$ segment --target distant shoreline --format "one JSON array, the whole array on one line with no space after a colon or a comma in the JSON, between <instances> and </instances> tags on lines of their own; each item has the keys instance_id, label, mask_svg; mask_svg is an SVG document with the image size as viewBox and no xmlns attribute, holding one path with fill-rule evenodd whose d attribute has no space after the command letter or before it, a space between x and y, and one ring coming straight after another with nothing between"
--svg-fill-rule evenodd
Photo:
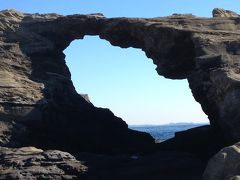
<instances>
[{"instance_id":1,"label":"distant shoreline","mask_svg":"<svg viewBox=\"0 0 240 180\"><path fill-rule=\"evenodd\" d=\"M141 127L156 126L171 126L178 125L176 126L187 125L209 125L209 123L205 122L207 123L203 122L202 123L198 122L200 123L188 122L190 123L186 122L178 122L180 123L175 123L161 124L132 124L127 126L132 127Z\"/></svg>"}]
</instances>

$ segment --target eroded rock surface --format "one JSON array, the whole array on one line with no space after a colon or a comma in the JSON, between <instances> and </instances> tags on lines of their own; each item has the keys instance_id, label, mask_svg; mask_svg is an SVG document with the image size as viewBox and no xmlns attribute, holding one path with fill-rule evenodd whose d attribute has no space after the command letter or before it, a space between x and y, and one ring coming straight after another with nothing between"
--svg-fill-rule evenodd
<instances>
[{"instance_id":1,"label":"eroded rock surface","mask_svg":"<svg viewBox=\"0 0 240 180\"><path fill-rule=\"evenodd\" d=\"M97 108L92 105L87 98L80 95L76 92L71 80L70 73L65 63L63 51L72 39L80 37L74 31L72 35L65 34L65 26L70 29L73 24L80 28L79 34L91 31L91 23L97 23L96 19L103 17L98 14L83 16L72 16L69 20L57 14L26 14L10 10L0 11L0 90L0 116L1 120L0 133L0 145L5 146L18 147L32 145L43 148L60 149L71 151L114 152L125 152L148 151L154 143L154 139L146 133L142 133L130 130L125 122L121 119L115 116L109 109Z\"/></svg>"},{"instance_id":2,"label":"eroded rock surface","mask_svg":"<svg viewBox=\"0 0 240 180\"><path fill-rule=\"evenodd\" d=\"M143 151L147 149L153 144L153 140L149 135L129 130L126 123L114 115L109 110L95 107L76 92L72 83L70 73L65 63L63 51L74 39L81 39L86 35L97 35L107 40L113 45L124 48L131 47L142 49L146 54L157 66L157 72L167 78L174 79L188 79L194 98L201 104L204 112L208 115L212 127L230 143L240 140L240 114L239 110L240 100L240 66L239 62L240 54L240 17L232 16L213 18L200 18L190 15L182 15L176 14L172 16L148 19L134 18L106 18L101 14L63 16L55 14L28 14L10 10L0 11L0 85L1 145L10 146L19 146L31 144L41 147L51 147L69 150L97 151L102 152Z\"/></svg>"},{"instance_id":3,"label":"eroded rock surface","mask_svg":"<svg viewBox=\"0 0 240 180\"><path fill-rule=\"evenodd\" d=\"M61 149L78 152L82 151L112 153L134 153L151 151L155 141L147 134L130 130L127 125L122 119L115 116L110 110L94 107L86 96L77 93L72 83L70 73L66 65L63 51L74 39L81 39L86 35L97 35L101 38L109 41L112 45L124 48L132 47L142 49L157 67L157 72L161 75L171 79L187 79L194 97L201 105L204 111L208 116L211 123L211 131L205 128L192 130L177 134L173 147L186 151L194 144L186 141L189 137L192 142L197 139L195 148L189 149L196 154L210 154L225 143L240 141L240 66L239 62L240 54L240 16L233 12L221 9L214 9L213 14L214 18L200 18L187 14L176 14L172 16L147 19L141 18L106 18L101 14L79 15L64 16L56 14L28 14L10 10L0 11L0 145L9 147L0 147L0 167L2 179L11 178L50 178L81 179L87 168L69 154L58 151L44 151L33 148L9 148L33 145L48 149ZM212 178L239 178L238 160L239 145L237 144L222 151L212 159L203 177ZM178 171L179 167L193 167L193 172L191 176L183 173L184 179L198 179L204 165L199 159L191 156L176 153L179 160L176 167L168 166L161 166L165 180L173 174L171 169L175 169L178 175L171 178L179 178L182 172ZM154 155L135 162L129 161L130 172L125 174L126 169L122 168L122 177L135 178L134 170L139 172L139 178L150 178L143 176L154 170L153 178L158 176L159 166L148 169L144 166L146 173L141 174L142 164L146 162L153 163ZM199 143L205 144L219 142L203 153ZM96 173L89 177L102 176L102 172L97 169ZM219 166L213 171L211 169L216 161ZM164 161L163 155L159 154L159 162ZM112 172L117 172L118 165L116 165ZM171 161L174 155L170 153L169 157ZM206 133L205 136L199 137L200 133ZM195 139L192 134L197 134ZM206 141L210 134L211 138ZM188 159L183 162L182 158ZM219 141L214 141L215 137ZM135 168L136 163L139 168ZM222 174L217 172L227 172Z\"/></svg>"},{"instance_id":4,"label":"eroded rock surface","mask_svg":"<svg viewBox=\"0 0 240 180\"><path fill-rule=\"evenodd\" d=\"M32 147L25 147L16 149L10 148L6 148L0 147L0 179L60 179L83 179L84 174L87 172L87 167L80 162L75 159L71 154L65 152L54 150L43 151L43 150Z\"/></svg>"},{"instance_id":5,"label":"eroded rock surface","mask_svg":"<svg viewBox=\"0 0 240 180\"><path fill-rule=\"evenodd\" d=\"M203 175L203 176L202 180L221 180L219 179L228 180L239 180L240 178L240 143L237 143L237 144L224 148L212 158L209 162Z\"/></svg>"},{"instance_id":6,"label":"eroded rock surface","mask_svg":"<svg viewBox=\"0 0 240 180\"><path fill-rule=\"evenodd\" d=\"M239 17L240 15L232 11L223 9L221 8L214 8L212 13L213 17Z\"/></svg>"}]
</instances>

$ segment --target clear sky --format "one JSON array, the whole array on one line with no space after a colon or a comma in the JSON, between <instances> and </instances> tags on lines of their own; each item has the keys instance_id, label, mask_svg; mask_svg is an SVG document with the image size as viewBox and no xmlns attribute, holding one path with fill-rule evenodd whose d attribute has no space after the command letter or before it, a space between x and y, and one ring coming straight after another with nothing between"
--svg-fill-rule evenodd
<instances>
[{"instance_id":1,"label":"clear sky","mask_svg":"<svg viewBox=\"0 0 240 180\"><path fill-rule=\"evenodd\" d=\"M111 46L107 41L101 40L97 37L92 37L88 36L81 40L74 41L64 52L66 55L66 61L72 74L72 79L76 88L79 93L87 93L95 106L109 108L118 116L122 118L129 124L164 124L172 122L207 122L207 116L203 113L199 104L194 99L189 88L186 80L170 80L159 76L156 72L151 60L147 58L141 50L132 48L124 49ZM70 14L102 13L107 17L151 17L166 16L175 13L191 13L198 16L206 17L210 17L212 9L216 7L220 7L238 12L240 11L240 3L236 0L172 0L168 1L164 0L24 0L0 0L0 9L14 9L25 12L34 13L51 13L53 12L65 15Z\"/></svg>"}]
</instances>

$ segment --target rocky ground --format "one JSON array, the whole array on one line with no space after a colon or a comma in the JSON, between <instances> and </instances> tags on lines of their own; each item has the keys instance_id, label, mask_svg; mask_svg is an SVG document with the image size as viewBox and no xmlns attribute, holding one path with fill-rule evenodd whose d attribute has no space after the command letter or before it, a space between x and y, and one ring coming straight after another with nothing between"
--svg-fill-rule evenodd
<instances>
[{"instance_id":1,"label":"rocky ground","mask_svg":"<svg viewBox=\"0 0 240 180\"><path fill-rule=\"evenodd\" d=\"M0 179L25 179L23 180L32 179L83 179L84 175L87 171L87 167L82 164L81 162L76 160L73 156L68 153L60 151L54 150L49 150L45 151L32 147L12 148L8 148L0 147Z\"/></svg>"},{"instance_id":2,"label":"rocky ground","mask_svg":"<svg viewBox=\"0 0 240 180\"><path fill-rule=\"evenodd\" d=\"M187 153L183 153L167 151L160 152L148 154L140 155L117 155L113 156L109 155L100 155L84 153L79 153L78 158L85 161L89 169L88 173L87 173L85 178L91 180L131 180L135 179L142 180L200 180L206 164L194 155Z\"/></svg>"},{"instance_id":3,"label":"rocky ground","mask_svg":"<svg viewBox=\"0 0 240 180\"><path fill-rule=\"evenodd\" d=\"M187 153L171 152L162 152L147 154L136 154L128 155L124 154L120 155L111 155L84 153L80 153L75 156L82 161L76 160L73 156L65 152L54 150L49 150L45 151L32 147L26 147L14 149L12 148L2 148L0 150L1 155L0 166L0 179L73 179L96 180L113 180L111 179L120 180L130 180L134 179L143 180L162 180L166 179L171 180L179 180L179 178L186 180L199 180L203 172L205 165L205 163L200 160L195 156Z\"/></svg>"}]
</instances>

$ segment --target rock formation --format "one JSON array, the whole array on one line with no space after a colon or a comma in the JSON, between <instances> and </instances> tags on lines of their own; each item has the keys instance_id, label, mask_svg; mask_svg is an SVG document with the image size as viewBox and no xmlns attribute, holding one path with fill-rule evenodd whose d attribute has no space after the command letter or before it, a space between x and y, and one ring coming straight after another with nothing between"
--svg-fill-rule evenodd
<instances>
[{"instance_id":1,"label":"rock formation","mask_svg":"<svg viewBox=\"0 0 240 180\"><path fill-rule=\"evenodd\" d=\"M167 150L168 151L186 152L191 153L196 155L204 161L206 162L221 149L225 146L225 142L222 139L222 138L221 134L217 133L213 130L212 129L210 125L204 125L206 126L202 126L194 128L179 132L176 132L174 137L156 145L156 149L159 151Z\"/></svg>"},{"instance_id":2,"label":"rock formation","mask_svg":"<svg viewBox=\"0 0 240 180\"><path fill-rule=\"evenodd\" d=\"M240 101L240 17L235 13L217 8L213 12L214 18L199 18L188 14L184 15L176 14L172 16L147 19L141 18L106 18L101 14L77 15L63 16L56 14L31 14L23 13L12 10L5 10L0 12L0 124L1 178L12 178L14 174L18 177L20 172L36 172L34 166L42 173L46 171L46 176L60 178L73 178L74 173L70 175L68 170L75 171L79 174L84 174L86 167L77 162L71 155L56 151L44 151L28 148L19 149L15 147L32 146L45 149L59 149L74 152L84 151L106 153L135 153L151 151L155 146L153 138L149 134L130 130L127 125L121 118L117 117L108 109L94 107L86 96L77 93L72 83L70 73L66 65L63 51L74 39L82 39L86 35L97 35L102 39L109 41L112 45L124 48L132 47L141 49L145 52L147 57L151 58L156 65L158 74L171 79L187 79L194 97L201 105L203 110L208 116L212 127L194 130L178 134L174 146L179 146L179 139L186 139L197 132L197 140L206 145L213 140L206 142L207 137L198 138L200 134L206 132L214 138L218 139L216 146L211 146L214 150L226 142L229 144L240 141L240 113L239 109ZM184 151L193 144L188 143L183 146ZM41 166L47 162L51 171ZM197 153L201 153L201 150L192 148ZM13 167L15 162L19 162L17 168ZM203 166L198 162L198 170ZM35 175L28 173L27 178ZM59 156L61 160L55 158ZM11 168L11 172L6 169Z\"/></svg>"},{"instance_id":3,"label":"rock formation","mask_svg":"<svg viewBox=\"0 0 240 180\"><path fill-rule=\"evenodd\" d=\"M48 14L44 15L36 14L25 14L11 10L7 10L0 13L0 75L0 109L1 121L0 132L1 140L0 145L5 146L18 147L32 145L43 148L63 149L70 151L114 152L124 152L149 151L149 147L154 145L154 139L148 134L135 131L129 129L126 123L114 115L109 109L97 108L76 92L72 83L70 73L65 63L63 51L72 40L79 37L81 33L91 32L91 23L94 23L97 15L80 16L79 22L76 22L79 16L70 16L70 19L54 14ZM81 28L78 34L70 34L64 34L64 23L68 29L74 24ZM84 21L89 19L89 27L80 27L86 26ZM59 26L62 26L57 33Z\"/></svg>"},{"instance_id":4,"label":"rock formation","mask_svg":"<svg viewBox=\"0 0 240 180\"><path fill-rule=\"evenodd\" d=\"M83 179L84 175L88 168L80 163L82 162L77 161L73 156L68 153L55 150L56 151L49 151L51 150L45 151L32 147L24 147L16 149L0 147L0 158L1 156L0 165L0 179L60 179Z\"/></svg>"},{"instance_id":5,"label":"rock formation","mask_svg":"<svg viewBox=\"0 0 240 180\"><path fill-rule=\"evenodd\" d=\"M216 180L220 179L229 180L239 180L240 178L240 143L237 143L237 144L224 148L218 153L210 160L204 173L203 176L202 180Z\"/></svg>"},{"instance_id":6,"label":"rock formation","mask_svg":"<svg viewBox=\"0 0 240 180\"><path fill-rule=\"evenodd\" d=\"M212 13L213 17L239 17L240 15L232 11L219 8L214 8L216 9L213 9Z\"/></svg>"},{"instance_id":7,"label":"rock formation","mask_svg":"<svg viewBox=\"0 0 240 180\"><path fill-rule=\"evenodd\" d=\"M88 95L89 94L79 94L89 103L91 103L90 99Z\"/></svg>"},{"instance_id":8,"label":"rock formation","mask_svg":"<svg viewBox=\"0 0 240 180\"><path fill-rule=\"evenodd\" d=\"M147 149L153 144L153 139L147 134L129 130L126 123L106 109L95 107L76 92L72 83L70 73L65 63L63 51L74 39L81 39L86 35L99 35L100 38L108 40L112 45L124 48L131 47L142 49L146 54L157 66L157 72L167 78L176 79L188 79L194 97L201 105L204 112L208 115L212 128L217 132L224 135L225 139L230 143L240 140L240 113L238 109L240 102L240 81L239 68L240 46L239 42L240 36L240 17L234 17L198 18L191 15L175 15L167 17L147 19L133 18L106 18L100 14L62 16L55 14L29 14L8 10L0 12L0 85L0 104L1 126L0 130L1 140L1 145L10 146L36 145L38 147L51 147L69 150L92 150L102 152L107 150L117 152L124 149L130 152ZM219 14L220 10L215 10L215 14Z\"/></svg>"}]
</instances>

